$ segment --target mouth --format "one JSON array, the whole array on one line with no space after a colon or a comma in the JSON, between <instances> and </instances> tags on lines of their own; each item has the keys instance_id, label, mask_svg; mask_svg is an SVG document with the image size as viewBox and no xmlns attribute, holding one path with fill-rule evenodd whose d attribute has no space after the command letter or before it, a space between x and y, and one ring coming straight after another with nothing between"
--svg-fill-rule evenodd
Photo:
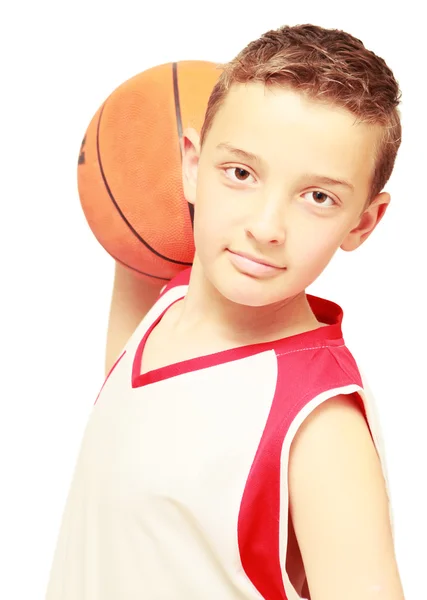
<instances>
[{"instance_id":1,"label":"mouth","mask_svg":"<svg viewBox=\"0 0 427 600\"><path fill-rule=\"evenodd\" d=\"M228 252L235 255L235 256L239 256L247 260L261 265L279 270L283 270L287 268L285 267L279 266L266 260L262 258L255 257L246 253L242 252L235 252L228 249Z\"/></svg>"},{"instance_id":2,"label":"mouth","mask_svg":"<svg viewBox=\"0 0 427 600\"><path fill-rule=\"evenodd\" d=\"M281 267L269 262L265 259L252 256L246 253L236 252L227 249L231 262L237 270L253 277L270 277L286 270L286 267Z\"/></svg>"}]
</instances>

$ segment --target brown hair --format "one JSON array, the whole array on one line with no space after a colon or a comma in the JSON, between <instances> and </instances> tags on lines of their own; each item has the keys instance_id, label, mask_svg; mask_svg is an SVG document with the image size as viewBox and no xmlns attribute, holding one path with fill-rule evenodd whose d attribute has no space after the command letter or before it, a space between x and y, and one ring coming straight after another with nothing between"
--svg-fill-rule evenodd
<instances>
[{"instance_id":1,"label":"brown hair","mask_svg":"<svg viewBox=\"0 0 427 600\"><path fill-rule=\"evenodd\" d=\"M222 72L210 96L201 133L201 145L203 145L216 113L224 101L228 91L233 84L253 82L261 82L267 85L282 85L295 89L311 98L341 106L353 113L360 122L383 126L383 134L375 152L375 165L370 192L369 202L381 191L391 176L401 139L401 125L398 107L401 95L399 86L392 72L383 59L366 49L362 41L343 31L308 25L286 26L267 32L258 39L250 43L230 62L221 66Z\"/></svg>"}]
</instances>

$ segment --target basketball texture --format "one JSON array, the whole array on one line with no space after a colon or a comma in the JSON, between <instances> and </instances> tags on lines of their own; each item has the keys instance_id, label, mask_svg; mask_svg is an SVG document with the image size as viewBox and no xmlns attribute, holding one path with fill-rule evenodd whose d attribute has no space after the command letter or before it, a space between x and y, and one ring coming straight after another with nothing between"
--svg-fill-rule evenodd
<instances>
[{"instance_id":1,"label":"basketball texture","mask_svg":"<svg viewBox=\"0 0 427 600\"><path fill-rule=\"evenodd\" d=\"M181 137L185 127L193 127L200 132L210 94L221 72L214 63L202 61L183 61L155 66L133 77L115 89L95 114L82 141L78 163L78 188L81 204L90 228L99 242L114 259L149 281L169 280L193 263L194 249L192 226L192 206L187 203L183 194L181 174Z\"/></svg>"}]
</instances>

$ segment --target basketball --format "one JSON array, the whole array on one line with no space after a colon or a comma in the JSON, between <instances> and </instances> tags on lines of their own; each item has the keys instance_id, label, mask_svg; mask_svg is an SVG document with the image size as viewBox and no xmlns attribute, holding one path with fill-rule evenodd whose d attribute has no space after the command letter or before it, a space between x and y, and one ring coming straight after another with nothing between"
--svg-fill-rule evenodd
<instances>
[{"instance_id":1,"label":"basketball","mask_svg":"<svg viewBox=\"0 0 427 600\"><path fill-rule=\"evenodd\" d=\"M78 163L78 192L85 217L96 239L114 259L141 277L151 282L167 281L192 264L194 249L192 226L192 207L184 198L181 175L181 137L185 127L193 127L200 132L210 94L221 72L214 63L202 61L182 61L153 67L133 77L117 87L96 112L89 125L81 145Z\"/></svg>"}]
</instances>

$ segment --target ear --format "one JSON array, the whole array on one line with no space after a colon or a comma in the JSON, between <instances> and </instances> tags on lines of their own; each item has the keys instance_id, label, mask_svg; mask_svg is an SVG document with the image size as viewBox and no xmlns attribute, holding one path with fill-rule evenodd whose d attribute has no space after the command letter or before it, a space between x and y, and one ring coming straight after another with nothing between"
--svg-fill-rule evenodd
<instances>
[{"instance_id":1,"label":"ear","mask_svg":"<svg viewBox=\"0 0 427 600\"><path fill-rule=\"evenodd\" d=\"M200 137L198 133L195 129L190 128L183 131L182 144L182 178L184 194L186 201L194 205L196 199L197 177L200 153Z\"/></svg>"},{"instance_id":2,"label":"ear","mask_svg":"<svg viewBox=\"0 0 427 600\"><path fill-rule=\"evenodd\" d=\"M370 235L374 230L383 217L389 204L391 199L389 193L383 192L377 196L363 212L359 219L357 226L349 232L340 247L345 251L352 251L359 247Z\"/></svg>"}]
</instances>

